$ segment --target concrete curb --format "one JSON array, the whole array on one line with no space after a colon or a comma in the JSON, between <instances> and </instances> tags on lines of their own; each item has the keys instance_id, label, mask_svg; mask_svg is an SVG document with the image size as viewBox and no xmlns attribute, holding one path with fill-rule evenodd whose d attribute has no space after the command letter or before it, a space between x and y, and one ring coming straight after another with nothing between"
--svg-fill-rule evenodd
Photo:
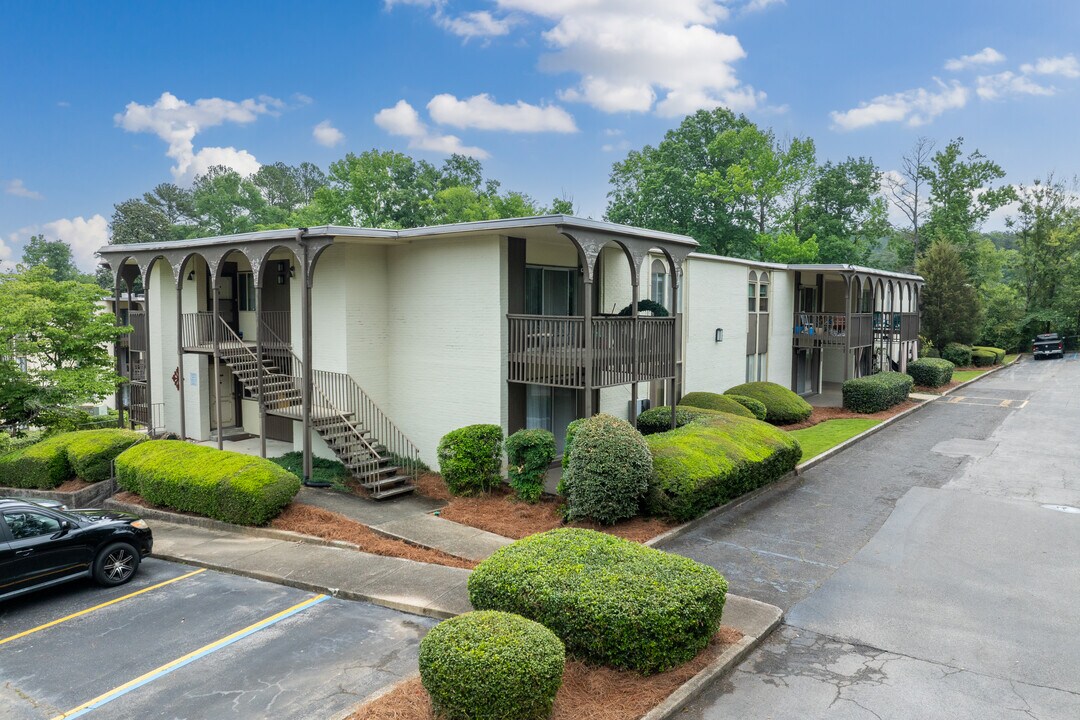
<instances>
[{"instance_id":1,"label":"concrete curb","mask_svg":"<svg viewBox=\"0 0 1080 720\"><path fill-rule=\"evenodd\" d=\"M291 531L268 528L237 525L203 517L181 514L124 502L114 499L107 499L104 506L107 509L136 514L146 519L159 520L176 524L188 525L200 528L243 535L323 546L343 548L363 552L356 544L338 540L330 540ZM388 539L398 540L414 547L436 551L465 560L442 549L423 545L391 533L382 532L369 526L365 525L372 532Z\"/></svg>"},{"instance_id":2,"label":"concrete curb","mask_svg":"<svg viewBox=\"0 0 1080 720\"><path fill-rule=\"evenodd\" d=\"M98 482L80 490L72 492L60 492L53 490L45 490L18 488L0 487L0 497L15 497L31 499L38 498L55 500L63 503L69 508L76 508L99 507L103 501L115 493L117 489L116 480L112 478Z\"/></svg>"}]
</instances>

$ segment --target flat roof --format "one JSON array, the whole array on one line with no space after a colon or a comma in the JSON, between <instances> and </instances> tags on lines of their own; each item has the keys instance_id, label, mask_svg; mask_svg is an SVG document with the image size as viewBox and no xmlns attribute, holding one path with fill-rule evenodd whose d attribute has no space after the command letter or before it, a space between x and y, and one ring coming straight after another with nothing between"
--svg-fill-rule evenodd
<instances>
[{"instance_id":1,"label":"flat roof","mask_svg":"<svg viewBox=\"0 0 1080 720\"><path fill-rule=\"evenodd\" d=\"M822 272L846 272L865 273L888 277L924 282L924 278L918 275L909 274L883 270L849 264L797 264L787 266L790 270L799 271Z\"/></svg>"},{"instance_id":2,"label":"flat roof","mask_svg":"<svg viewBox=\"0 0 1080 720\"><path fill-rule=\"evenodd\" d=\"M452 235L483 233L500 233L523 229L543 227L561 228L570 231L580 229L654 240L661 242L696 247L698 242L689 236L639 228L631 226L564 215L546 215L533 217L478 221L395 230L328 225L306 228L305 236L361 239L404 240ZM143 251L160 251L252 242L295 239L301 228L288 228L174 241L107 245L96 251L100 255L112 255Z\"/></svg>"}]
</instances>

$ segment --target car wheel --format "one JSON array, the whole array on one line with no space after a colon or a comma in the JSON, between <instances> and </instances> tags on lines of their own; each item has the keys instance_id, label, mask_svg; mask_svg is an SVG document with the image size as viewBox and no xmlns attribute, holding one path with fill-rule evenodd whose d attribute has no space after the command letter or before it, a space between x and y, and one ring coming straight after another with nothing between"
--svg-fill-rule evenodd
<instances>
[{"instance_id":1,"label":"car wheel","mask_svg":"<svg viewBox=\"0 0 1080 720\"><path fill-rule=\"evenodd\" d=\"M139 565L140 559L138 554L134 547L126 543L116 543L107 547L98 554L94 564L94 578L100 585L108 587L120 585L128 581L135 573Z\"/></svg>"}]
</instances>

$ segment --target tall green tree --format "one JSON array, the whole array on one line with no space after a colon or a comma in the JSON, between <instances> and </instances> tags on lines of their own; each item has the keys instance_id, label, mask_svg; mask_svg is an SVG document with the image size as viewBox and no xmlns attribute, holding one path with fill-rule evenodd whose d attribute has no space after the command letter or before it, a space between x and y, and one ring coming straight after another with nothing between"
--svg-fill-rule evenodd
<instances>
[{"instance_id":1,"label":"tall green tree","mask_svg":"<svg viewBox=\"0 0 1080 720\"><path fill-rule=\"evenodd\" d=\"M74 262L70 246L61 239L49 240L42 234L32 236L25 246L22 257L22 264L28 267L44 266L50 268L56 279L62 281L79 279L84 281L87 277L77 268Z\"/></svg>"},{"instance_id":2,"label":"tall green tree","mask_svg":"<svg viewBox=\"0 0 1080 720\"><path fill-rule=\"evenodd\" d=\"M916 268L925 281L922 296L922 331L938 349L950 342L970 343L975 340L981 323L981 311L977 290L971 282L959 249L953 244L945 240L936 240Z\"/></svg>"},{"instance_id":3,"label":"tall green tree","mask_svg":"<svg viewBox=\"0 0 1080 720\"><path fill-rule=\"evenodd\" d=\"M80 403L94 402L113 392L120 379L113 371L113 362L105 348L106 343L115 341L126 329L116 327L112 316L104 312L100 304L105 292L97 285L76 280L58 280L46 264L30 267L20 266L14 273L0 274L0 344L4 349L0 356L0 420L5 424L34 424L60 417Z\"/></svg>"},{"instance_id":4,"label":"tall green tree","mask_svg":"<svg viewBox=\"0 0 1080 720\"><path fill-rule=\"evenodd\" d=\"M110 223L110 243L119 244L158 242L175 239L174 227L165 213L160 209L142 199L134 198L115 204Z\"/></svg>"},{"instance_id":5,"label":"tall green tree","mask_svg":"<svg viewBox=\"0 0 1080 720\"><path fill-rule=\"evenodd\" d=\"M816 235L820 248L820 261L828 263L865 263L882 238L887 237L890 232L886 200L880 192L882 174L871 158L848 158L838 164L828 160L818 171L801 215L800 236Z\"/></svg>"}]
</instances>

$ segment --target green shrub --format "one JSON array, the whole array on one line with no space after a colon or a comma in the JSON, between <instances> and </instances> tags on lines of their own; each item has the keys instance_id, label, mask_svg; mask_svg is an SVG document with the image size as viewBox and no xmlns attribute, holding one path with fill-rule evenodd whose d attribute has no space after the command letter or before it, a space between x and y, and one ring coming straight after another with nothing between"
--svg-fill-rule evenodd
<instances>
[{"instance_id":1,"label":"green shrub","mask_svg":"<svg viewBox=\"0 0 1080 720\"><path fill-rule=\"evenodd\" d=\"M33 489L52 489L72 478L73 473L67 454L68 433L53 436L35 444L10 453L0 458L0 486Z\"/></svg>"},{"instance_id":2,"label":"green shrub","mask_svg":"<svg viewBox=\"0 0 1080 720\"><path fill-rule=\"evenodd\" d=\"M565 528L532 535L500 549L474 569L468 580L469 598L474 607L518 613L548 627L564 642L569 653L588 661L648 673L665 671L697 656L718 629L727 590L726 580L714 569L684 557L654 549L601 532Z\"/></svg>"},{"instance_id":3,"label":"green shrub","mask_svg":"<svg viewBox=\"0 0 1080 720\"><path fill-rule=\"evenodd\" d=\"M0 486L16 487L34 489L51 489L76 476L88 482L98 482L111 477L111 463L116 456L145 437L141 434L117 428L107 429L79 431L53 435L32 445L26 446L0 457Z\"/></svg>"},{"instance_id":4,"label":"green shrub","mask_svg":"<svg viewBox=\"0 0 1080 720\"><path fill-rule=\"evenodd\" d=\"M112 477L112 462L117 456L130 447L146 438L144 434L122 429L109 429L89 430L72 433L67 444L68 460L76 476L88 482L98 482Z\"/></svg>"},{"instance_id":5,"label":"green shrub","mask_svg":"<svg viewBox=\"0 0 1080 720\"><path fill-rule=\"evenodd\" d=\"M941 351L941 357L951 362L958 367L966 367L972 365L972 347L956 343L948 343Z\"/></svg>"},{"instance_id":6,"label":"green shrub","mask_svg":"<svg viewBox=\"0 0 1080 720\"><path fill-rule=\"evenodd\" d=\"M591 519L604 524L611 524L638 515L640 501L646 492L653 468L651 455L644 438L626 421L604 414L599 414L580 423L574 434L569 462L563 469L566 480L568 507L567 519Z\"/></svg>"},{"instance_id":7,"label":"green shrub","mask_svg":"<svg viewBox=\"0 0 1080 720\"><path fill-rule=\"evenodd\" d=\"M798 443L785 432L760 421L727 415L699 419L678 430L648 436L647 441L653 457L654 471L645 505L650 514L668 516L683 521L699 516L710 509L784 476L798 464L802 453Z\"/></svg>"},{"instance_id":8,"label":"green shrub","mask_svg":"<svg viewBox=\"0 0 1080 720\"><path fill-rule=\"evenodd\" d=\"M568 497L568 491L566 469L568 467L574 435L579 427L584 422L585 418L579 418L568 423L565 434L564 449L562 459L562 469L559 481L556 490L557 494L563 497Z\"/></svg>"},{"instance_id":9,"label":"green shrub","mask_svg":"<svg viewBox=\"0 0 1080 720\"><path fill-rule=\"evenodd\" d=\"M637 428L643 435L647 435L671 430L671 406L661 406L644 412L638 417ZM716 415L722 412L703 408L678 405L675 410L676 418L676 427L681 427L696 419Z\"/></svg>"},{"instance_id":10,"label":"green shrub","mask_svg":"<svg viewBox=\"0 0 1080 720\"><path fill-rule=\"evenodd\" d=\"M843 407L854 412L868 413L879 412L906 400L914 385L912 375L896 372L881 372L871 376L849 380L842 384Z\"/></svg>"},{"instance_id":11,"label":"green shrub","mask_svg":"<svg viewBox=\"0 0 1080 720\"><path fill-rule=\"evenodd\" d=\"M347 490L346 482L351 475L343 463L328 458L313 456L310 481L317 483L328 483L333 487ZM303 451L292 451L280 456L267 459L302 479L304 471Z\"/></svg>"},{"instance_id":12,"label":"green shrub","mask_svg":"<svg viewBox=\"0 0 1080 720\"><path fill-rule=\"evenodd\" d=\"M766 421L773 424L781 425L801 422L810 417L813 409L811 405L794 392L776 383L764 382L750 382L730 388L724 394L730 396L743 396L752 398L762 403L766 409Z\"/></svg>"},{"instance_id":13,"label":"green shrub","mask_svg":"<svg viewBox=\"0 0 1080 720\"><path fill-rule=\"evenodd\" d=\"M16 451L37 443L41 441L44 436L44 432L39 430L35 430L18 435L13 436L5 432L0 432L0 456Z\"/></svg>"},{"instance_id":14,"label":"green shrub","mask_svg":"<svg viewBox=\"0 0 1080 720\"><path fill-rule=\"evenodd\" d=\"M550 716L555 696L561 684L565 663L565 647L555 634L539 623L511 613L492 611L475 611L446 620L432 629L420 643L419 668L422 684L428 692L438 716L452 720L541 720Z\"/></svg>"},{"instance_id":15,"label":"green shrub","mask_svg":"<svg viewBox=\"0 0 1080 720\"><path fill-rule=\"evenodd\" d=\"M244 525L263 525L278 515L300 489L300 481L296 476L269 460L192 444L177 440L155 440L134 445L116 458L118 484L121 488L139 495L150 503L197 514L226 522Z\"/></svg>"},{"instance_id":16,"label":"green shrub","mask_svg":"<svg viewBox=\"0 0 1080 720\"><path fill-rule=\"evenodd\" d=\"M535 503L540 499L548 469L556 454L555 440L552 433L543 429L523 429L514 433L507 438L505 445L508 461L508 471L509 481L520 499L530 503Z\"/></svg>"},{"instance_id":17,"label":"green shrub","mask_svg":"<svg viewBox=\"0 0 1080 720\"><path fill-rule=\"evenodd\" d=\"M1007 353L1006 350L997 347L981 346L972 346L973 351L984 351L992 353L995 357L994 364L1002 364Z\"/></svg>"},{"instance_id":18,"label":"green shrub","mask_svg":"<svg viewBox=\"0 0 1080 720\"><path fill-rule=\"evenodd\" d=\"M977 367L984 367L993 365L996 361L996 354L990 351L973 349L971 355L973 365Z\"/></svg>"},{"instance_id":19,"label":"green shrub","mask_svg":"<svg viewBox=\"0 0 1080 720\"><path fill-rule=\"evenodd\" d=\"M915 384L926 387L938 387L948 384L951 380L955 365L947 360L927 357L908 363L907 368L907 374L913 378Z\"/></svg>"},{"instance_id":20,"label":"green shrub","mask_svg":"<svg viewBox=\"0 0 1080 720\"><path fill-rule=\"evenodd\" d=\"M751 397L731 394L725 396L735 401L749 410L755 419L762 420L766 420L767 414L766 406L760 401Z\"/></svg>"},{"instance_id":21,"label":"green shrub","mask_svg":"<svg viewBox=\"0 0 1080 720\"><path fill-rule=\"evenodd\" d=\"M707 392L693 392L683 396L680 402L682 406L694 407L709 410L724 412L744 417L754 417L754 413L746 407L733 398L725 395Z\"/></svg>"},{"instance_id":22,"label":"green shrub","mask_svg":"<svg viewBox=\"0 0 1080 720\"><path fill-rule=\"evenodd\" d=\"M477 424L463 427L447 433L440 441L437 449L440 471L446 482L451 493L457 495L467 495L489 491L501 481L501 467L503 434L500 426L491 424Z\"/></svg>"}]
</instances>

